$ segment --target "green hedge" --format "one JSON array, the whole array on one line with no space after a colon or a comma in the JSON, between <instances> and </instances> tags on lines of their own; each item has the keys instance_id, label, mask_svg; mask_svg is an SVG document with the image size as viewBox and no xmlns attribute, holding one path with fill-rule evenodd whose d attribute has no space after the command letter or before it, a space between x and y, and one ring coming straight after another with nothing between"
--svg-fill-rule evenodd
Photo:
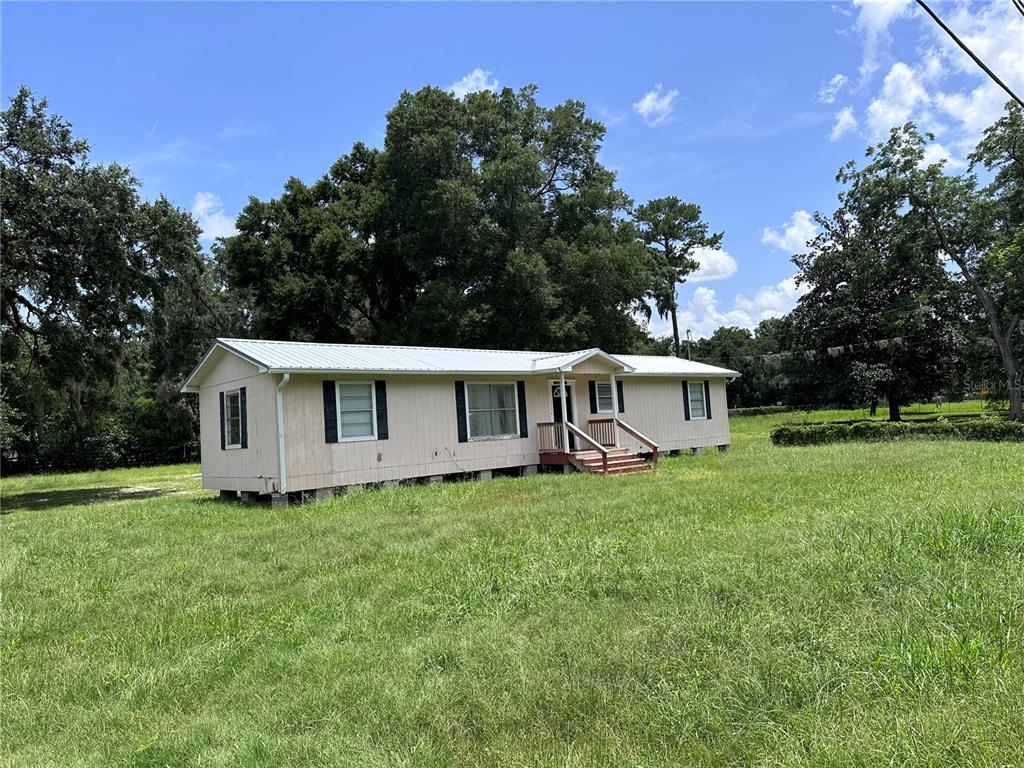
<instances>
[{"instance_id":1,"label":"green hedge","mask_svg":"<svg viewBox=\"0 0 1024 768\"><path fill-rule=\"evenodd\" d=\"M995 441L1024 442L1024 423L992 418L978 418L973 420L913 422L858 422L850 424L835 423L810 425L789 425L777 427L770 435L774 445L787 446L814 445L853 441L886 441L910 438L938 438Z\"/></svg>"},{"instance_id":2,"label":"green hedge","mask_svg":"<svg viewBox=\"0 0 1024 768\"><path fill-rule=\"evenodd\" d=\"M769 415L799 410L793 406L782 406L774 405L770 406L742 407L729 409L729 417Z\"/></svg>"}]
</instances>

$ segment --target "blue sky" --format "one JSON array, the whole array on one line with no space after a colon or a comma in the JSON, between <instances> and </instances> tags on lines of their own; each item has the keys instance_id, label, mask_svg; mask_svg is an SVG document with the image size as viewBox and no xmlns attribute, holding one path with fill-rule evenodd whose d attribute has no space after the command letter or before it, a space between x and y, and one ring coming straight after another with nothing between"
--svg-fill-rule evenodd
<instances>
[{"instance_id":1,"label":"blue sky","mask_svg":"<svg viewBox=\"0 0 1024 768\"><path fill-rule=\"evenodd\" d=\"M938 136L933 153L957 169L982 129L997 116L1005 98L908 0L843 4L808 2L609 4L247 4L243 3L109 4L4 3L2 9L2 91L5 101L23 82L44 97L92 144L94 160L126 163L143 180L145 196L162 194L196 214L208 236L224 234L249 196L274 197L291 174L312 182L357 140L380 145L385 115L402 90L429 84L459 89L537 84L544 104L579 98L609 127L601 160L617 172L620 185L638 202L670 193L701 204L712 227L725 232L722 252L704 253L702 273L679 290L684 324L702 336L721 324L748 325L791 308L797 297L790 256L814 230L810 212L835 208L835 170L894 124L913 118ZM936 3L937 10L1011 86L1024 93L1024 20L1007 0L989 4Z\"/></svg>"}]
</instances>

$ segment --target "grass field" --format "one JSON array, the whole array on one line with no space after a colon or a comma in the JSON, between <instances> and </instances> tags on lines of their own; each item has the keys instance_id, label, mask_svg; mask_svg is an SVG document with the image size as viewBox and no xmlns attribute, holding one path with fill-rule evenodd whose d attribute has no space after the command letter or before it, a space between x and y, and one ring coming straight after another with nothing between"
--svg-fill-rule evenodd
<instances>
[{"instance_id":1,"label":"grass field","mask_svg":"<svg viewBox=\"0 0 1024 768\"><path fill-rule=\"evenodd\" d=\"M198 466L3 479L0 641L0 753L10 766L318 766L1021 765L1024 745L1024 446L953 441L773 448L766 435L775 423L854 415L820 412L734 419L733 451L667 459L653 476L553 476L391 489L280 510L225 504L199 489Z\"/></svg>"}]
</instances>

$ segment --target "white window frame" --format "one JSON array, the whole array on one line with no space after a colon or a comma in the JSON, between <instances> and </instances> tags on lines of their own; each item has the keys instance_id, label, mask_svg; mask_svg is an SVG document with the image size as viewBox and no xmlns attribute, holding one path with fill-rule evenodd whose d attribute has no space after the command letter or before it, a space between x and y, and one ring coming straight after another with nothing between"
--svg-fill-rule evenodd
<instances>
[{"instance_id":1,"label":"white window frame","mask_svg":"<svg viewBox=\"0 0 1024 768\"><path fill-rule=\"evenodd\" d=\"M614 414L615 410L615 401L611 383L607 381L595 381L595 400L597 408L597 413L609 413ZM605 409L601 407L601 398L600 387L604 386L608 388L609 407Z\"/></svg>"},{"instance_id":2,"label":"white window frame","mask_svg":"<svg viewBox=\"0 0 1024 768\"><path fill-rule=\"evenodd\" d=\"M224 421L223 425L225 441L225 450L241 449L242 422L241 403L241 387L224 391ZM229 404L229 400L231 396L237 397L238 401L238 408L237 406L239 428L238 433L238 443L230 443L229 416L230 411Z\"/></svg>"},{"instance_id":3,"label":"white window frame","mask_svg":"<svg viewBox=\"0 0 1024 768\"><path fill-rule=\"evenodd\" d=\"M690 412L690 420L708 420L707 411L707 399L703 381L687 381L687 387L688 389L687 394L688 398L687 407ZM703 416L694 416L691 392L693 386L698 386L700 393L700 398L703 405Z\"/></svg>"},{"instance_id":4,"label":"white window frame","mask_svg":"<svg viewBox=\"0 0 1024 768\"><path fill-rule=\"evenodd\" d=\"M467 439L472 442L495 440L521 439L519 428L520 420L518 385L516 381L494 380L476 381L465 381L465 412ZM469 403L470 404L469 387L473 385L511 385L513 392L513 401L515 405L515 432L503 435L474 436L472 432Z\"/></svg>"},{"instance_id":5,"label":"white window frame","mask_svg":"<svg viewBox=\"0 0 1024 768\"><path fill-rule=\"evenodd\" d=\"M356 442L377 440L377 419L376 396L376 386L375 381L355 380L334 380L335 389L336 423L338 442ZM342 431L342 411L339 384L350 385L366 385L370 386L371 404L371 420L372 434L344 437Z\"/></svg>"}]
</instances>

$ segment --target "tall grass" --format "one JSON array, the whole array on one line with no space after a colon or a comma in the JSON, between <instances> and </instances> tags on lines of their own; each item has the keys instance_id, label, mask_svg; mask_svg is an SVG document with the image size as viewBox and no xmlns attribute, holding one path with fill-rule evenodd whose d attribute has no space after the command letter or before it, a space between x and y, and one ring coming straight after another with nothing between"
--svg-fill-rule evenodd
<instances>
[{"instance_id":1,"label":"tall grass","mask_svg":"<svg viewBox=\"0 0 1024 768\"><path fill-rule=\"evenodd\" d=\"M765 437L770 426L800 415L784 414L734 421L732 451L665 460L653 476L545 476L367 492L280 511L222 503L199 490L196 466L6 479L2 483L1 748L9 765L163 766L276 765L990 765L1019 765L1024 724L1024 446L958 442L773 448Z\"/></svg>"}]
</instances>

